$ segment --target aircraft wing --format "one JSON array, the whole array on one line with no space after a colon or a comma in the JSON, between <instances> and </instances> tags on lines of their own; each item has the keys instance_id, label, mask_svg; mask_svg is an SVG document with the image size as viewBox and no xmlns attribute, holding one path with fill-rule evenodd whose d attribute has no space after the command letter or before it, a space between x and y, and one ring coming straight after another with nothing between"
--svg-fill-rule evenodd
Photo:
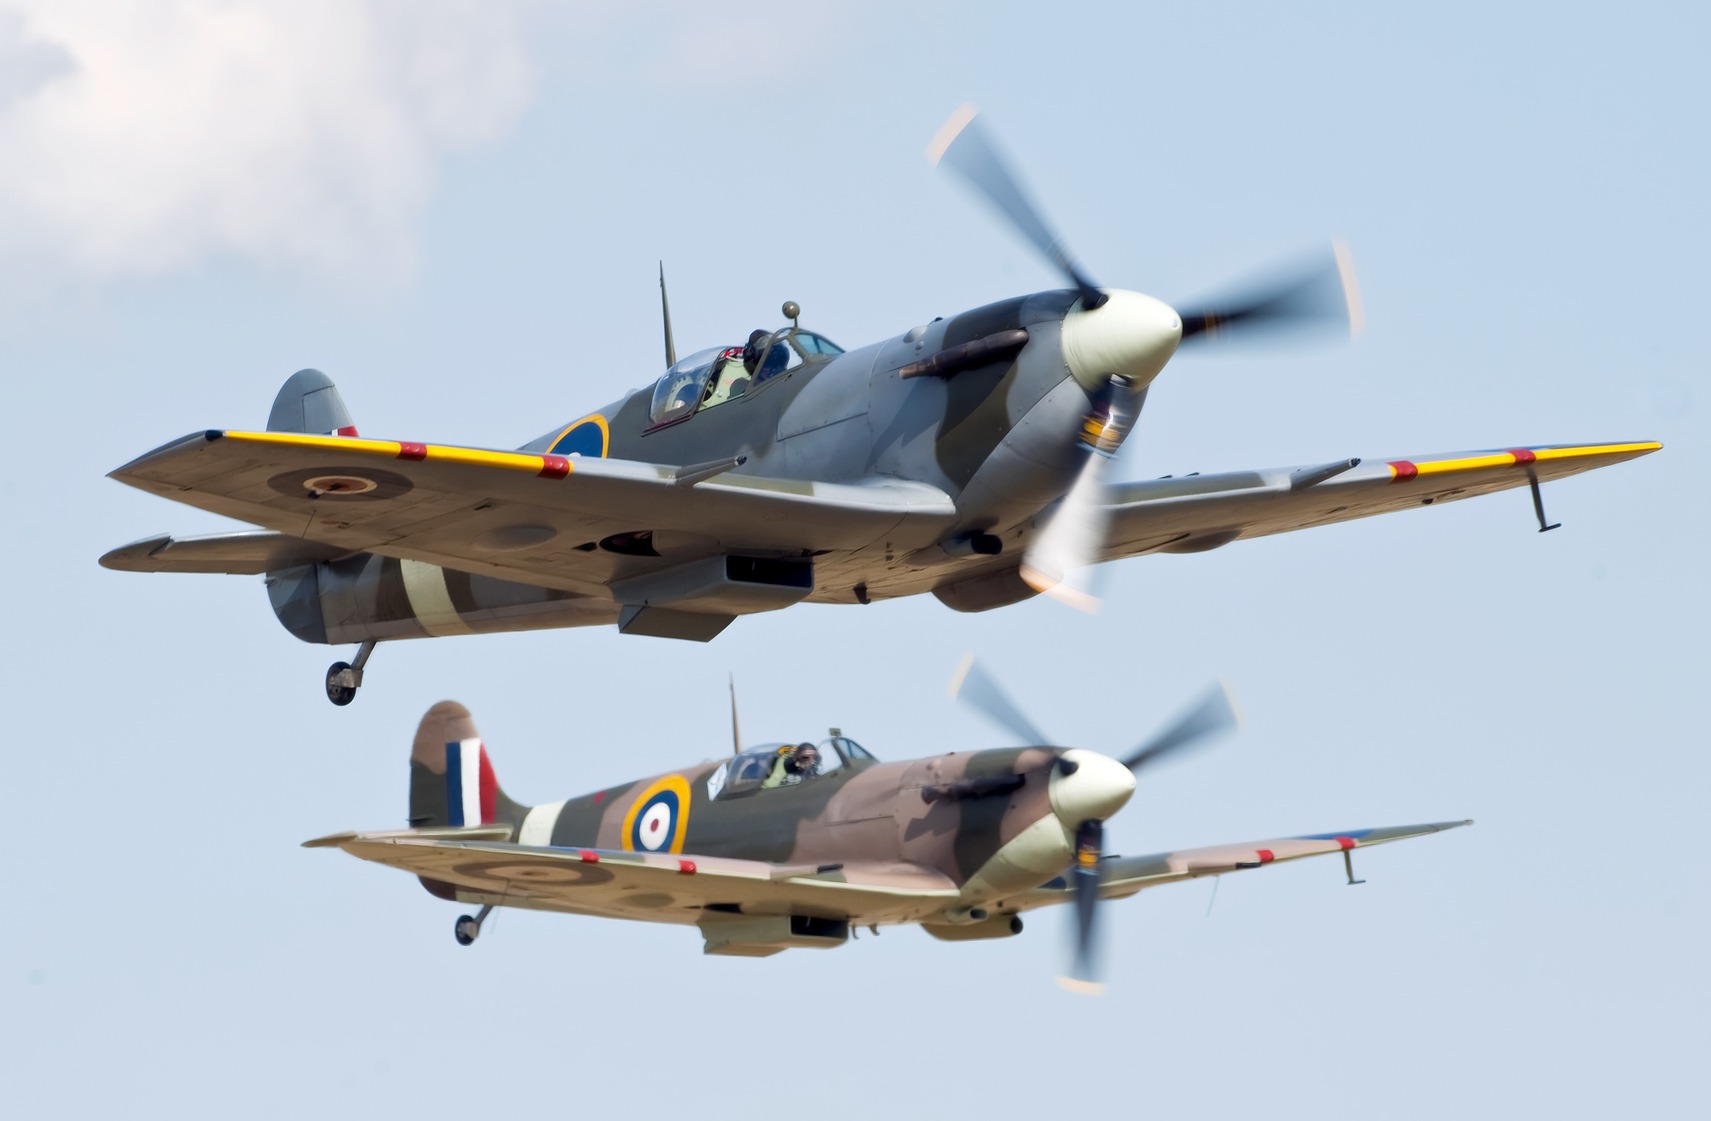
<instances>
[{"instance_id":1,"label":"aircraft wing","mask_svg":"<svg viewBox=\"0 0 1711 1121\"><path fill-rule=\"evenodd\" d=\"M680 468L620 460L543 455L439 445L288 433L208 430L176 440L111 472L111 477L140 489L344 553L372 552L585 594L598 592L623 571L623 550L601 550L601 540L648 530L648 539L625 547L690 558L735 550L804 552L857 549L882 539L907 549L934 542L955 519L954 502L937 488L899 480L876 480L870 484L827 484L728 474L735 463ZM108 554L114 566L162 570L180 545L153 539ZM234 563L251 565L266 546L251 541ZM202 560L216 564L211 545Z\"/></svg>"},{"instance_id":2,"label":"aircraft wing","mask_svg":"<svg viewBox=\"0 0 1711 1121\"><path fill-rule=\"evenodd\" d=\"M1155 552L1198 552L1238 539L1279 533L1526 486L1535 478L1541 483L1631 459L1660 449L1658 442L1533 446L1372 461L1348 460L1290 468L1175 477L1114 485L1107 490L1111 521L1101 561Z\"/></svg>"},{"instance_id":3,"label":"aircraft wing","mask_svg":"<svg viewBox=\"0 0 1711 1121\"><path fill-rule=\"evenodd\" d=\"M698 923L705 907L740 905L746 914L807 913L881 922L906 921L944 909L957 898L957 887L943 875L917 866L786 865L732 858L606 850L525 846L502 842L437 838L403 832L387 834L342 834L308 843L312 846L337 846L356 856L453 885L465 893L494 903L656 922Z\"/></svg>"},{"instance_id":4,"label":"aircraft wing","mask_svg":"<svg viewBox=\"0 0 1711 1121\"><path fill-rule=\"evenodd\" d=\"M1102 898L1124 898L1144 889L1205 876L1214 876L1313 856L1345 852L1364 847L1428 835L1472 824L1470 820L1363 829L1198 848L1149 855L1108 857L1100 863ZM1061 877L1015 901L1017 909L1026 909L1070 900L1070 889Z\"/></svg>"}]
</instances>

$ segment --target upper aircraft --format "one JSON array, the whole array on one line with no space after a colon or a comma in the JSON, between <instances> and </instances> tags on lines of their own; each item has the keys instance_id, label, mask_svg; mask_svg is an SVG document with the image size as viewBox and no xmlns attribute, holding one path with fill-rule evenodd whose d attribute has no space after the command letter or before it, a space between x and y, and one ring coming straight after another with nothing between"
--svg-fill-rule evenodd
<instances>
[{"instance_id":1,"label":"upper aircraft","mask_svg":"<svg viewBox=\"0 0 1711 1121\"><path fill-rule=\"evenodd\" d=\"M1069 287L1009 299L914 327L893 338L848 351L799 325L796 304L784 304L785 327L677 359L666 308L666 371L655 383L509 451L360 437L332 381L314 369L293 374L278 395L265 431L205 429L166 444L111 473L126 484L263 528L204 537L153 536L108 552L101 564L128 571L264 574L274 611L289 631L309 643L360 644L353 660L330 666L325 687L334 704L350 703L379 640L614 623L625 633L709 641L738 616L809 602L862 604L929 591L956 611L987 611L1045 592L1086 604L1082 575L1093 563L1157 552L1200 552L1235 541L1529 485L1541 530L1548 528L1538 484L1658 450L1658 442L1512 446L1464 453L1360 459L1112 484L1103 477L1155 380L1177 350L1280 330L1357 324L1358 308L1342 252L1268 287L1182 311L1143 293L1097 287L1044 224L968 109L948 121L929 154L968 179L1067 279Z\"/></svg>"}]
</instances>

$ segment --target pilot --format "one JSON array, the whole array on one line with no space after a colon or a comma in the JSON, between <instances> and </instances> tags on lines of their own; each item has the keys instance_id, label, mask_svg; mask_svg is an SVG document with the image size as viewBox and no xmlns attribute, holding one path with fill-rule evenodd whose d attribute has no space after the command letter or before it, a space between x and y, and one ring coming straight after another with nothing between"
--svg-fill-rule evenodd
<instances>
[{"instance_id":1,"label":"pilot","mask_svg":"<svg viewBox=\"0 0 1711 1121\"><path fill-rule=\"evenodd\" d=\"M756 384L764 381L782 372L788 364L789 358L788 350L784 342L776 342L769 347L765 344L769 336L764 330L756 329L751 334L743 349L744 366Z\"/></svg>"},{"instance_id":2,"label":"pilot","mask_svg":"<svg viewBox=\"0 0 1711 1121\"><path fill-rule=\"evenodd\" d=\"M752 331L743 349L743 365L751 378L755 376L759 367L763 352L762 345L769 332L759 329Z\"/></svg>"},{"instance_id":3,"label":"pilot","mask_svg":"<svg viewBox=\"0 0 1711 1121\"><path fill-rule=\"evenodd\" d=\"M791 747L787 746L779 749L770 775L762 784L762 788L773 788L798 784L818 774L819 756L816 746L809 742L803 742Z\"/></svg>"}]
</instances>

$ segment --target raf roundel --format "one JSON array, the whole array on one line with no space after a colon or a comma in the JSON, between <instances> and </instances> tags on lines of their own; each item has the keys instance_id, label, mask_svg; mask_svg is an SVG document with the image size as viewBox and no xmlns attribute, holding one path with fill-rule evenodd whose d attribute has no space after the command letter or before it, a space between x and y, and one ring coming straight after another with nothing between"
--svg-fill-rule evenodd
<instances>
[{"instance_id":1,"label":"raf roundel","mask_svg":"<svg viewBox=\"0 0 1711 1121\"><path fill-rule=\"evenodd\" d=\"M625 816L621 842L626 850L649 852L681 852L686 831L690 793L687 782L679 775L671 775L654 782L635 799Z\"/></svg>"}]
</instances>

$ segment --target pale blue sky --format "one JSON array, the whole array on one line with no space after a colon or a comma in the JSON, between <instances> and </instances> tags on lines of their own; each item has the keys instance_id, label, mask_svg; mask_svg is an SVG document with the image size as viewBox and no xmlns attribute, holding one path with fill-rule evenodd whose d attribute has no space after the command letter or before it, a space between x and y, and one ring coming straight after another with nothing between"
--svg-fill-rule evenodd
<instances>
[{"instance_id":1,"label":"pale blue sky","mask_svg":"<svg viewBox=\"0 0 1711 1121\"><path fill-rule=\"evenodd\" d=\"M1097 1116L1689 1116L1701 1109L1706 997L1705 751L1707 257L1705 11L1701 5L1208 5L804 4L432 7L376 3L124 7L0 1L0 365L13 413L0 487L12 547L5 551L12 916L0 926L0 1087L26 1115L362 1117L540 1110L594 1115ZM300 645L274 622L258 580L110 574L95 557L145 533L215 531L229 524L104 480L104 471L194 428L261 424L280 380L304 365L332 373L366 435L511 447L658 375L656 260L666 259L680 350L739 340L795 298L807 324L849 347L1057 279L922 152L942 119L971 99L1098 281L1185 299L1337 235L1352 246L1369 328L1352 346L1178 358L1159 380L1119 469L1129 477L1548 442L1662 439L1663 453L1546 489L1555 534L1537 535L1525 492L1111 568L1097 619L1045 602L963 617L929 599L745 617L708 647L576 630L383 646L353 707L329 707L318 678L338 650ZM837 724L885 759L1001 742L943 695L956 660L970 648L1063 740L1119 751L1217 675L1233 682L1249 721L1239 738L1148 780L1107 832L1111 849L1134 852L1349 827L1475 817L1475 828L1366 853L1353 890L1330 859L1229 878L1208 917L1209 883L1165 888L1106 910L1110 992L1094 1001L1059 992L1062 916L1042 913L1017 940L949 946L912 930L762 961L704 959L693 930L504 912L470 951L452 943L454 908L392 871L296 844L332 830L400 823L408 742L422 709L449 695L471 705L508 793L543 802L726 751L725 673L735 670L751 739L797 738Z\"/></svg>"}]
</instances>

